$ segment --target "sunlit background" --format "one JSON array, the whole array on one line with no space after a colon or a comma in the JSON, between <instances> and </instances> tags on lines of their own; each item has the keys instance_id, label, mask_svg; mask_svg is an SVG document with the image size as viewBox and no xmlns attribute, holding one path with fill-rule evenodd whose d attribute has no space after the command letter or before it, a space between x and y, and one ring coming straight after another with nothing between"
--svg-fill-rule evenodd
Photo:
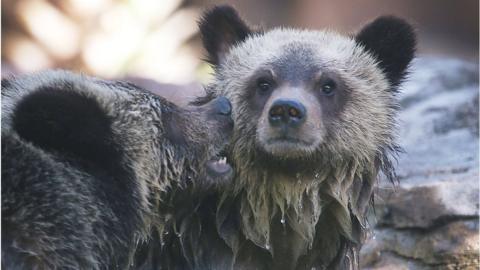
<instances>
[{"instance_id":1,"label":"sunlit background","mask_svg":"<svg viewBox=\"0 0 480 270\"><path fill-rule=\"evenodd\" d=\"M226 1L177 0L3 0L2 5L2 75L52 68L65 68L109 78L131 76L146 78L166 83L185 84L208 80L209 68L202 61L204 54L199 37L196 22L204 9ZM406 18L417 27L420 38L419 50L424 54L441 54L475 61L478 57L478 0L366 0L360 1L340 0L300 0L296 1L278 0L261 1L255 0L227 1L234 5L247 20L254 24L269 27L281 25L315 29L327 27L349 33L356 31L365 23L377 16L385 14L394 14Z\"/></svg>"}]
</instances>

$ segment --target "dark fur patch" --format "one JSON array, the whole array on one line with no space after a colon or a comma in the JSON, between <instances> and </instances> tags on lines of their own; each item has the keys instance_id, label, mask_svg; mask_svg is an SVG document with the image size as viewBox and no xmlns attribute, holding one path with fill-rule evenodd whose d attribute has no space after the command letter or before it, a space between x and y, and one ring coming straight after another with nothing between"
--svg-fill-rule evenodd
<instances>
[{"instance_id":1,"label":"dark fur patch","mask_svg":"<svg viewBox=\"0 0 480 270\"><path fill-rule=\"evenodd\" d=\"M223 6L217 6L205 13L199 23L200 32L202 37L203 44L209 55L207 61L214 65L220 64L221 60L232 46L246 39L252 32L250 29L240 17L236 11L230 6L225 5Z\"/></svg>"},{"instance_id":2,"label":"dark fur patch","mask_svg":"<svg viewBox=\"0 0 480 270\"><path fill-rule=\"evenodd\" d=\"M1 79L1 85L2 89L3 89L7 88L11 86L10 80L9 80L5 78Z\"/></svg>"},{"instance_id":3,"label":"dark fur patch","mask_svg":"<svg viewBox=\"0 0 480 270\"><path fill-rule=\"evenodd\" d=\"M406 69L413 58L415 53L416 43L416 39L414 30L412 26L403 20L392 16L379 17L371 23L367 25L359 32L355 38L357 42L361 44L371 53L378 58L380 66L383 70L394 89L401 83L406 73Z\"/></svg>"},{"instance_id":4,"label":"dark fur patch","mask_svg":"<svg viewBox=\"0 0 480 270\"><path fill-rule=\"evenodd\" d=\"M14 113L13 120L13 127L21 137L46 150L59 152L63 154L70 154L87 160L91 160L105 168L109 167L113 164L107 159L117 154L112 140L111 127L111 121L95 100L77 92L47 87L38 90L21 100ZM63 89L73 88L71 84L64 84Z\"/></svg>"},{"instance_id":5,"label":"dark fur patch","mask_svg":"<svg viewBox=\"0 0 480 270\"><path fill-rule=\"evenodd\" d=\"M98 198L112 209L121 222L117 224L105 224L105 230L112 233L112 239L118 237L129 242L129 235L134 230L139 219L138 214L138 189L133 178L134 174L129 167L124 165L124 153L121 147L114 139L114 135L111 129L111 120L102 109L95 99L73 91L67 91L74 86L66 82L61 88L46 87L38 90L22 99L16 108L13 117L13 129L24 139L64 160L69 164L85 171L97 177L98 181L94 183Z\"/></svg>"}]
</instances>

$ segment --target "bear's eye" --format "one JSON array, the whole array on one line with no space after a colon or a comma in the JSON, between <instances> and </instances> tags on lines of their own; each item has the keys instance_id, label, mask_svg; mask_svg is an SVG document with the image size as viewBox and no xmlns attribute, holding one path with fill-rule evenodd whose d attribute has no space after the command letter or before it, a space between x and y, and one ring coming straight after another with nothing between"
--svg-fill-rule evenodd
<instances>
[{"instance_id":1,"label":"bear's eye","mask_svg":"<svg viewBox=\"0 0 480 270\"><path fill-rule=\"evenodd\" d=\"M257 81L257 87L260 93L266 93L270 91L273 87L273 83L270 81L266 79L262 78Z\"/></svg>"},{"instance_id":2,"label":"bear's eye","mask_svg":"<svg viewBox=\"0 0 480 270\"><path fill-rule=\"evenodd\" d=\"M327 80L321 84L321 92L323 95L330 96L334 94L336 89L336 84L333 80L329 79Z\"/></svg>"}]
</instances>

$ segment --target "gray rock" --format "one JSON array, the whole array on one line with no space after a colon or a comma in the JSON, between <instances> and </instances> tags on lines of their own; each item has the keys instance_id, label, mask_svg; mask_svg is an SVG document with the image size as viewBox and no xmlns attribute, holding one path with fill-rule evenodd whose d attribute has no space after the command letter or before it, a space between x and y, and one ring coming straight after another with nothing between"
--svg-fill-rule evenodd
<instances>
[{"instance_id":1,"label":"gray rock","mask_svg":"<svg viewBox=\"0 0 480 270\"><path fill-rule=\"evenodd\" d=\"M364 267L370 269L382 269L386 265L400 265L404 264L410 269L438 269L443 267L443 269L467 269L471 267L476 270L479 262L478 252L479 248L478 221L476 218L471 220L449 222L426 230L418 229L405 229L401 230L389 228L377 228L375 232L375 239L367 243L362 250L362 264L365 266L372 265L375 267Z\"/></svg>"},{"instance_id":2,"label":"gray rock","mask_svg":"<svg viewBox=\"0 0 480 270\"><path fill-rule=\"evenodd\" d=\"M415 60L409 80L404 84L400 98L401 104L399 142L406 152L399 157L397 169L401 184L393 188L390 183L380 182L376 199L377 222L374 231L375 238L369 239L362 250L362 264L365 269L478 269L479 265L478 257L479 247L478 227L479 207L479 144L478 65L460 60L430 57Z\"/></svg>"}]
</instances>

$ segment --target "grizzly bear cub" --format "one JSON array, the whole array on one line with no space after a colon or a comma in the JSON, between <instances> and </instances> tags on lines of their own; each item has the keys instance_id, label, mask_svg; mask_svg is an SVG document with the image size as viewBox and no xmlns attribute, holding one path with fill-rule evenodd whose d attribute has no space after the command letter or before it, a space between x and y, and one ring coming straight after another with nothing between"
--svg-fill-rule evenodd
<instances>
[{"instance_id":1,"label":"grizzly bear cub","mask_svg":"<svg viewBox=\"0 0 480 270\"><path fill-rule=\"evenodd\" d=\"M230 102L224 97L213 98L187 109L182 109L129 83L103 80L62 71L48 71L2 81L2 269L129 269L134 262L132 257L138 245L148 240L153 230L161 231L168 225L172 212L163 212L164 205L177 189L211 190L228 182L231 169L220 155L229 138L233 126Z\"/></svg>"},{"instance_id":2,"label":"grizzly bear cub","mask_svg":"<svg viewBox=\"0 0 480 270\"><path fill-rule=\"evenodd\" d=\"M360 248L368 229L367 214L373 195L374 185L380 174L394 180L395 176L391 160L399 149L395 142L396 116L398 109L396 94L414 54L416 39L412 27L401 19L393 17L381 17L363 27L356 35L342 35L333 31L317 31L277 28L268 31L252 30L230 6L219 6L205 13L199 25L204 45L215 70L213 82L207 86L208 96L226 96L232 103L232 114L235 124L232 141L227 156L235 171L233 185L196 207L200 214L182 236L165 243L158 260L164 269L357 269ZM198 228L208 228L198 232Z\"/></svg>"}]
</instances>

